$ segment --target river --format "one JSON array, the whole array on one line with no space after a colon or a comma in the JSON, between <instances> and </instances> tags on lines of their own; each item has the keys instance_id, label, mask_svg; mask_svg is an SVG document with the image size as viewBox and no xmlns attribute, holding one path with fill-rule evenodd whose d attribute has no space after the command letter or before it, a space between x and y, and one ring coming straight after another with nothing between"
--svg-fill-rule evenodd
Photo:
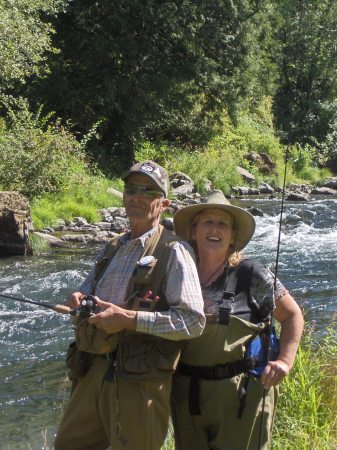
<instances>
[{"instance_id":1,"label":"river","mask_svg":"<svg viewBox=\"0 0 337 450\"><path fill-rule=\"evenodd\" d=\"M40 307L0 298L0 370L1 378L0 401L0 450L43 449L52 448L53 439L65 402L69 395L69 385L66 381L64 357L67 346L73 337L68 317ZM304 203L286 202L283 217L278 275L281 280L304 309L306 318L316 327L318 338L332 322L336 312L337 296L337 199L319 197ZM23 296L52 303L61 303L67 294L78 287L90 269L98 247L74 250L54 250L39 256L4 258L0 259L0 292L19 297ZM256 217L257 229L254 237L245 250L246 255L255 258L272 267L275 262L280 213L280 199L249 199L232 202L243 207L253 206L263 210L263 217Z\"/></svg>"}]
</instances>

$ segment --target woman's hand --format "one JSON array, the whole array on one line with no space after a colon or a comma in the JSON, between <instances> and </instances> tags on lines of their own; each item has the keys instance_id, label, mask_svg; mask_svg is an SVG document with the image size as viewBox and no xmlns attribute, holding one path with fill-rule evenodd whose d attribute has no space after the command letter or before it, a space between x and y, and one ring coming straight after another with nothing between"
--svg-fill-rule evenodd
<instances>
[{"instance_id":1,"label":"woman's hand","mask_svg":"<svg viewBox=\"0 0 337 450\"><path fill-rule=\"evenodd\" d=\"M280 360L270 361L266 367L261 377L261 381L265 388L268 389L273 386L276 386L284 377L288 375L290 368L288 364L284 361Z\"/></svg>"},{"instance_id":2,"label":"woman's hand","mask_svg":"<svg viewBox=\"0 0 337 450\"><path fill-rule=\"evenodd\" d=\"M274 311L274 318L279 321L281 325L280 342L280 352L277 360L269 362L262 375L261 380L265 387L267 389L278 384L285 376L287 376L293 365L303 329L304 323L302 314L300 309L295 301L289 293L285 293L285 294L276 299L276 308Z\"/></svg>"}]
</instances>

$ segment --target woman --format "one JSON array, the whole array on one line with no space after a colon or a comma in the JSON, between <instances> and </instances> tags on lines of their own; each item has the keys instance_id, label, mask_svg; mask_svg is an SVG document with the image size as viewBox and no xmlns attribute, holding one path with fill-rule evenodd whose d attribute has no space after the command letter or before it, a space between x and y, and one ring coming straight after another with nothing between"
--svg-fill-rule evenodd
<instances>
[{"instance_id":1,"label":"woman","mask_svg":"<svg viewBox=\"0 0 337 450\"><path fill-rule=\"evenodd\" d=\"M184 343L181 361L174 379L172 398L172 415L174 427L176 450L257 450L269 448L278 390L277 385L289 372L293 364L303 328L303 319L300 309L292 297L270 271L258 263L242 258L239 253L251 239L255 230L255 221L253 216L242 208L232 206L220 191L216 190L211 192L204 203L189 206L178 211L174 218L175 232L190 243L196 251L198 271L204 299L204 309L207 320L206 328L201 336ZM274 358L263 357L271 346L271 314L281 325L279 354Z\"/></svg>"}]
</instances>

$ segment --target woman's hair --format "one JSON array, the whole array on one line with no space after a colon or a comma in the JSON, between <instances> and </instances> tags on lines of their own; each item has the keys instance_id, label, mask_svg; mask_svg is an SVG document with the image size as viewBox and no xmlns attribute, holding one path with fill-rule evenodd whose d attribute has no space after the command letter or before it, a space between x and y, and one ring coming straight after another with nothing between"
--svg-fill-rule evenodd
<instances>
[{"instance_id":1,"label":"woman's hair","mask_svg":"<svg viewBox=\"0 0 337 450\"><path fill-rule=\"evenodd\" d=\"M236 251L231 243L229 250L229 254L227 260L229 268L230 267L234 267L238 266L240 262L244 259L244 255L242 251ZM204 211L201 211L200 213L195 216L190 226L190 230L198 224L200 214ZM196 255L197 257L198 255L197 246L195 242L190 237L189 242L192 247ZM232 227L234 234L236 229L236 224L233 217L233 225Z\"/></svg>"},{"instance_id":2,"label":"woman's hair","mask_svg":"<svg viewBox=\"0 0 337 450\"><path fill-rule=\"evenodd\" d=\"M230 267L234 267L238 266L240 262L244 259L244 255L243 252L239 252L235 251L232 254L231 252L228 258L228 266Z\"/></svg>"}]
</instances>

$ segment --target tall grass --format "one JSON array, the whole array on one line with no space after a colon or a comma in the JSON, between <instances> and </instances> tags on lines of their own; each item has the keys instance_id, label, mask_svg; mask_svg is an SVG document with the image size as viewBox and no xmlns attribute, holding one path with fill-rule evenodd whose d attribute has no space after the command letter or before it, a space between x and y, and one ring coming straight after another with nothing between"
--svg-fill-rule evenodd
<instances>
[{"instance_id":1,"label":"tall grass","mask_svg":"<svg viewBox=\"0 0 337 450\"><path fill-rule=\"evenodd\" d=\"M296 360L294 367L289 377L282 382L280 390L281 394L276 417L272 450L302 449L307 450L332 450L337 448L337 417L336 413L337 399L337 339L336 332L332 326L327 331L325 336L320 342L316 342L312 330L308 329L304 335Z\"/></svg>"},{"instance_id":2,"label":"tall grass","mask_svg":"<svg viewBox=\"0 0 337 450\"><path fill-rule=\"evenodd\" d=\"M120 206L121 202L119 198L113 196L107 192L107 188L119 184L99 176L94 176L83 174L79 176L75 175L68 188L57 194L52 194L46 195L40 198L35 198L32 202L32 218L35 229L41 229L46 227L55 225L58 219L70 220L78 216L83 217L92 223L101 220L99 209L112 206Z\"/></svg>"}]
</instances>

